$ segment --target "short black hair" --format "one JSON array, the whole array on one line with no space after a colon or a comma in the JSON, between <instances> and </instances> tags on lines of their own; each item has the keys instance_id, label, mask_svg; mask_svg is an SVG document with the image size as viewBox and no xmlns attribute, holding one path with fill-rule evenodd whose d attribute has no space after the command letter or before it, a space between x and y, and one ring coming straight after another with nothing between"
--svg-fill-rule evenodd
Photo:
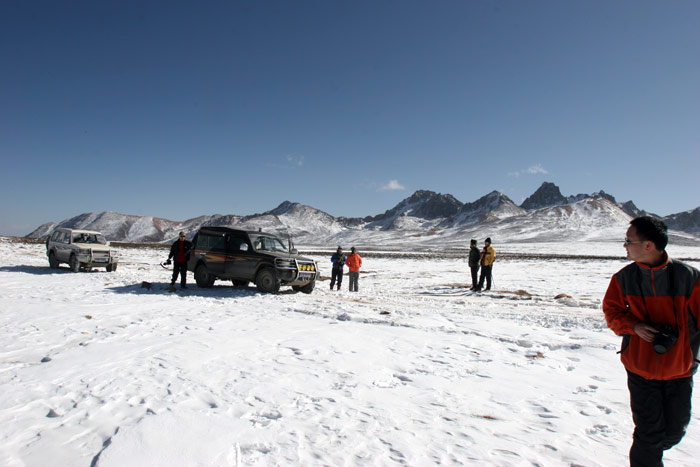
<instances>
[{"instance_id":1,"label":"short black hair","mask_svg":"<svg viewBox=\"0 0 700 467\"><path fill-rule=\"evenodd\" d=\"M640 240L649 241L655 244L657 250L664 251L668 243L668 229L665 223L660 219L649 216L643 216L633 219L630 223L630 225L635 227Z\"/></svg>"}]
</instances>

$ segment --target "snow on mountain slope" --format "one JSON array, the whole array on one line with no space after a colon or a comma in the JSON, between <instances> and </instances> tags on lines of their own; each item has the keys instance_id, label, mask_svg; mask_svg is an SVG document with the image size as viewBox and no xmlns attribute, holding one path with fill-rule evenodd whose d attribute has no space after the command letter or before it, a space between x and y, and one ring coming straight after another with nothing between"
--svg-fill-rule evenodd
<instances>
[{"instance_id":1,"label":"snow on mountain slope","mask_svg":"<svg viewBox=\"0 0 700 467\"><path fill-rule=\"evenodd\" d=\"M586 199L573 204L562 205L530 211L518 216L505 219L496 225L499 234L512 240L527 241L551 241L574 240L585 241L614 238L623 235L631 218L623 212L613 203L605 199Z\"/></svg>"}]
</instances>

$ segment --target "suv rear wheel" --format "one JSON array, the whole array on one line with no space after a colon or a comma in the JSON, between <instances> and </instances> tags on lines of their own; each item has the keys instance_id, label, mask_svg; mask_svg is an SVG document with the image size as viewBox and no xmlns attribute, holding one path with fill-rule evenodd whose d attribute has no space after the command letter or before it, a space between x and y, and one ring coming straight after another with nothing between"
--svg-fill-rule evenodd
<instances>
[{"instance_id":1,"label":"suv rear wheel","mask_svg":"<svg viewBox=\"0 0 700 467\"><path fill-rule=\"evenodd\" d=\"M204 288L209 288L213 286L215 278L207 269L206 265L200 264L196 269L194 274L195 280L198 286Z\"/></svg>"},{"instance_id":2,"label":"suv rear wheel","mask_svg":"<svg viewBox=\"0 0 700 467\"><path fill-rule=\"evenodd\" d=\"M277 293L281 285L277 279L275 272L272 268L266 267L259 272L256 278L256 285L259 290L264 293Z\"/></svg>"}]
</instances>

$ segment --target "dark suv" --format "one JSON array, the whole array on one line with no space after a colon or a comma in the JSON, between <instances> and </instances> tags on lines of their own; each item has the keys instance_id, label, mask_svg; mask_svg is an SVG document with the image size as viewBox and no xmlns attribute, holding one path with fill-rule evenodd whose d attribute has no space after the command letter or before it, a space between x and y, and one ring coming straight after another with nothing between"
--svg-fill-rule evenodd
<instances>
[{"instance_id":1,"label":"dark suv","mask_svg":"<svg viewBox=\"0 0 700 467\"><path fill-rule=\"evenodd\" d=\"M246 231L223 227L202 227L193 239L193 251L188 262L188 270L193 272L197 285L205 288L212 287L216 279L231 280L234 286L244 286L253 281L261 292L277 292L281 285L290 286L296 291L311 293L319 276L318 268L315 261L299 256L296 250L287 248L281 240L274 235L261 232Z\"/></svg>"}]
</instances>

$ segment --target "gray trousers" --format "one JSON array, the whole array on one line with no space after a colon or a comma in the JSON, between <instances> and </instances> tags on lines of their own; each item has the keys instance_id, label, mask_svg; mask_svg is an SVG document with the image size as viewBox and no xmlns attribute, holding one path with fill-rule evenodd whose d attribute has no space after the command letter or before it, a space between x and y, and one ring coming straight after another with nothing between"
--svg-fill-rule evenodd
<instances>
[{"instance_id":1,"label":"gray trousers","mask_svg":"<svg viewBox=\"0 0 700 467\"><path fill-rule=\"evenodd\" d=\"M359 271L357 272L351 272L353 271L349 272L349 290L357 292L358 290Z\"/></svg>"}]
</instances>

